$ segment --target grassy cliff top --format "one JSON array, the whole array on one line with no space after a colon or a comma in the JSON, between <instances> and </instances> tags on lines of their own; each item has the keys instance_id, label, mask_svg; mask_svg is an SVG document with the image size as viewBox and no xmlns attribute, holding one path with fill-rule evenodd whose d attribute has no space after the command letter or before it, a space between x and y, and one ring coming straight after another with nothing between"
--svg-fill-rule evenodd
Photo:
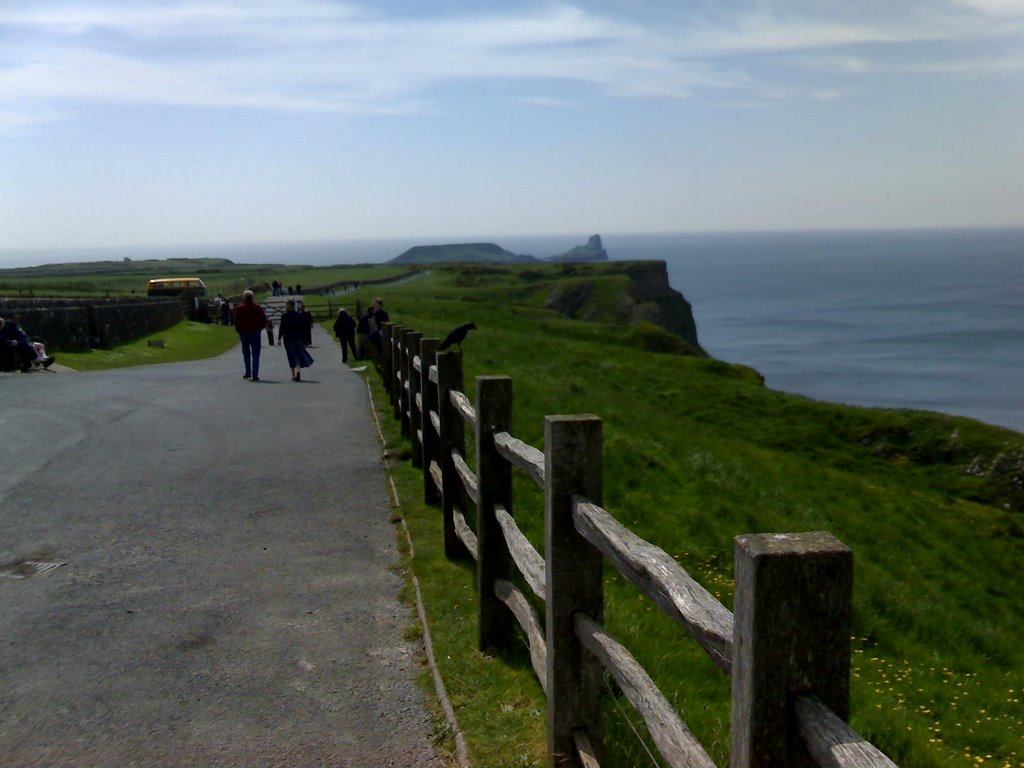
<instances>
[{"instance_id":1,"label":"grassy cliff top","mask_svg":"<svg viewBox=\"0 0 1024 768\"><path fill-rule=\"evenodd\" d=\"M733 540L739 534L828 530L853 549L855 560L852 725L904 766L1024 765L1024 717L1020 703L1024 682L1024 612L1024 582L1018 575L1024 548L1024 435L967 419L920 411L861 408L827 403L766 389L755 370L703 357L649 351L620 323L571 318L543 306L554 287L577 276L531 266L444 270L386 290L391 320L439 339L453 327L472 319L478 326L463 343L466 391L471 392L475 375L508 374L515 390L513 433L540 448L547 414L594 413L604 421L604 506L623 523L667 552L727 605L731 607ZM534 712L543 712L543 700L522 653L499 661L476 654L472 570L442 557L439 512L422 506L422 477L405 461L394 470L417 551L415 568L424 586L443 673L479 764L516 766L508 754L544 756ZM635 653L721 766L728 762L729 683L686 635L608 570L605 621ZM613 745L607 766L648 764L619 708L608 698L606 741ZM530 482L516 476L515 516L537 548L543 550L542 500ZM621 279L594 266L592 302L613 302L618 294L601 283ZM392 428L393 446L404 445Z\"/></svg>"}]
</instances>

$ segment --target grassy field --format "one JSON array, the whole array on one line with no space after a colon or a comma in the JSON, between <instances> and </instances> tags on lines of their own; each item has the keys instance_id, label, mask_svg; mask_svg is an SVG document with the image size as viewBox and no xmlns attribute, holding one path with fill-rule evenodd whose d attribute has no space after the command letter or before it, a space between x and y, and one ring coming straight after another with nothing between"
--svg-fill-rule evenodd
<instances>
[{"instance_id":1,"label":"grassy field","mask_svg":"<svg viewBox=\"0 0 1024 768\"><path fill-rule=\"evenodd\" d=\"M438 271L419 280L387 289L384 295L394 321L436 337L470 319L480 326L465 342L466 389L477 374L507 374L515 378L515 434L541 448L544 414L590 412L604 422L605 507L632 530L663 548L731 608L733 539L741 533L830 530L855 551L852 725L906 768L930 766L1024 766L1024 652L1022 648L1024 584L1018 575L1024 541L1020 482L1024 436L965 419L914 411L845 407L770 391L752 370L709 359L649 353L627 327L566 320L540 307L555 275L523 280L515 269ZM421 475L407 461L398 461L394 473L417 552L413 565L422 582L439 660L477 764L492 766L542 765L544 702L522 646L496 659L476 652L472 566L442 557L439 510L422 506ZM644 664L721 766L728 763L729 682L686 635L611 571L607 576L607 623ZM609 692L606 716L611 766L651 765L625 701ZM516 481L516 516L537 548L542 546L542 500L529 481ZM381 410L391 451L406 456L388 407Z\"/></svg>"},{"instance_id":2,"label":"grassy field","mask_svg":"<svg viewBox=\"0 0 1024 768\"><path fill-rule=\"evenodd\" d=\"M604 423L605 505L620 521L676 558L688 571L731 608L733 540L739 533L830 530L855 553L852 725L906 768L937 766L1024 768L1024 649L1024 581L1018 576L1024 542L1024 435L961 418L904 410L866 409L829 404L767 390L754 370L714 360L653 352L670 347L657 329L615 323L621 276L604 276L594 267L593 316L605 322L574 322L542 307L555 282L573 279L554 267L531 268L434 269L412 282L369 288L346 297L350 305L382 295L394 321L436 337L470 319L479 325L464 344L467 391L478 374L508 374L515 380L514 434L542 448L543 416L558 413L595 413ZM544 699L521 643L493 657L476 652L474 572L470 562L447 560L442 553L439 510L422 504L422 478L407 461L408 451L374 376L370 375L405 518L415 544L413 567L421 582L439 664L477 766L520 768L545 764ZM728 763L729 683L690 639L610 570L606 582L606 622L643 663L720 766ZM230 327L183 325L162 334L164 350L149 347L146 338L112 352L61 355L59 362L82 368L148 363L218 354L238 341ZM607 766L652 766L628 704L610 688L606 708ZM516 478L516 517L536 547L541 548L543 500L529 479ZM319 279L299 270L290 278L282 271L272 277L314 286Z\"/></svg>"},{"instance_id":3,"label":"grassy field","mask_svg":"<svg viewBox=\"0 0 1024 768\"><path fill-rule=\"evenodd\" d=\"M86 371L201 359L218 356L239 343L234 327L183 321L171 328L139 338L129 343L109 350L99 349L76 353L62 351L58 355L58 362L76 370ZM151 346L149 341L159 341L163 346Z\"/></svg>"},{"instance_id":4,"label":"grassy field","mask_svg":"<svg viewBox=\"0 0 1024 768\"><path fill-rule=\"evenodd\" d=\"M0 296L20 297L35 296L144 296L148 279L157 277L198 276L204 280L210 296L218 294L236 295L246 288L256 285L269 285L275 278L287 286L299 284L308 289L348 281L388 278L409 272L408 267L395 265L349 265L322 267L272 264L235 264L222 260L198 259L120 262L97 262L73 265L48 265L43 267L0 270Z\"/></svg>"}]
</instances>

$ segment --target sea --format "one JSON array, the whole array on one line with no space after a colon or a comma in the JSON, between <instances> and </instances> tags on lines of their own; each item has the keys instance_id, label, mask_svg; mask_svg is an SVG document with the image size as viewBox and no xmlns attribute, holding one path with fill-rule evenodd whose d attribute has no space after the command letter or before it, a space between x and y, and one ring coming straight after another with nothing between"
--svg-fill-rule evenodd
<instances>
[{"instance_id":1,"label":"sea","mask_svg":"<svg viewBox=\"0 0 1024 768\"><path fill-rule=\"evenodd\" d=\"M878 407L923 409L964 416L1024 432L1024 228L988 229L640 234L602 234L603 245L613 260L654 259L666 261L670 283L692 304L701 345L715 358L756 368L772 388L827 401ZM45 261L184 256L220 256L239 262L323 265L384 262L414 245L450 242L493 241L510 251L544 257L563 252L585 241L592 232L573 235L435 238L116 249L46 253ZM18 266L43 262L41 254Z\"/></svg>"}]
</instances>

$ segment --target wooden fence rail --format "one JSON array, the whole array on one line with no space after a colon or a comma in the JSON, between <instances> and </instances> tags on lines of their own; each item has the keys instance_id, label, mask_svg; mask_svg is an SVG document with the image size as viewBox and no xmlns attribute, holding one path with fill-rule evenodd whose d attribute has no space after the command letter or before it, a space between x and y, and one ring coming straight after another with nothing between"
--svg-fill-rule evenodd
<instances>
[{"instance_id":1,"label":"wooden fence rail","mask_svg":"<svg viewBox=\"0 0 1024 768\"><path fill-rule=\"evenodd\" d=\"M413 465L422 469L425 502L441 505L445 556L475 558L477 566L478 646L482 650L516 641L512 621L519 625L528 644L532 665L546 694L549 765L598 767L603 753L601 680L606 669L644 720L652 740L668 766L713 767L711 758L632 654L603 627L603 564L606 559L669 617L680 623L732 681L730 767L821 766L828 768L895 768L894 762L848 727L853 552L827 532L745 535L736 537L734 613L730 612L663 550L635 535L602 507L602 426L597 416L546 416L543 451L511 435L513 397L510 377L482 376L475 379L475 402L464 392L461 352L437 352L438 342L398 325L384 324L384 348L378 366L403 433L413 441ZM521 470L544 490L544 555L539 554L514 522L511 471ZM544 604L544 621L515 582L516 574ZM466 460L465 425L474 431L475 470ZM465 513L474 509L472 526Z\"/></svg>"}]
</instances>

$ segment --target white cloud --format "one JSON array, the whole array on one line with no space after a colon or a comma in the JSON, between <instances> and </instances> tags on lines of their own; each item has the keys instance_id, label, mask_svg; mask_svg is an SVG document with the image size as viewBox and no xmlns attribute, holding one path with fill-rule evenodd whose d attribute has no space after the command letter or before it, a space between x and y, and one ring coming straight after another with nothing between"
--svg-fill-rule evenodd
<instances>
[{"instance_id":1,"label":"white cloud","mask_svg":"<svg viewBox=\"0 0 1024 768\"><path fill-rule=\"evenodd\" d=\"M483 78L517 81L576 83L601 88L616 96L680 99L701 91L790 91L789 83L763 82L750 57L804 54L802 69L849 76L885 69L877 51L888 46L926 46L936 42L1007 34L1006 25L991 22L990 17L1016 15L1024 0L956 0L956 5L933 10L928 2L901 12L898 20L873 14L859 20L823 13L817 3L810 13L794 1L708 18L622 21L567 5L433 18L389 18L360 5L311 0L283 3L273 0L224 0L209 2L184 1L170 5L153 1L123 4L35 4L0 11L0 30L6 45L0 52L0 108L11 114L30 114L27 104L45 105L44 111L66 113L78 106L98 103L191 105L368 114L414 112L428 107L438 85ZM962 54L960 59L929 58L965 69L979 57ZM828 93L836 86L827 82L799 92ZM927 55L916 62L927 67Z\"/></svg>"},{"instance_id":2,"label":"white cloud","mask_svg":"<svg viewBox=\"0 0 1024 768\"><path fill-rule=\"evenodd\" d=\"M1024 17L1024 0L958 0L959 4L965 7L993 17Z\"/></svg>"},{"instance_id":3,"label":"white cloud","mask_svg":"<svg viewBox=\"0 0 1024 768\"><path fill-rule=\"evenodd\" d=\"M31 110L27 109L22 111L6 110L0 110L0 131L7 130L19 130L43 124L58 122L68 117L65 113L48 110Z\"/></svg>"},{"instance_id":4,"label":"white cloud","mask_svg":"<svg viewBox=\"0 0 1024 768\"><path fill-rule=\"evenodd\" d=\"M948 30L923 27L913 28L891 27L843 23L812 19L784 19L757 14L740 19L730 27L706 28L695 33L687 40L687 47L694 52L718 54L787 52L870 44L919 42L946 39L951 35Z\"/></svg>"},{"instance_id":5,"label":"white cloud","mask_svg":"<svg viewBox=\"0 0 1024 768\"><path fill-rule=\"evenodd\" d=\"M562 109L573 106L573 103L564 99L540 96L542 97L528 97L521 100L524 104L541 107L549 108Z\"/></svg>"}]
</instances>

